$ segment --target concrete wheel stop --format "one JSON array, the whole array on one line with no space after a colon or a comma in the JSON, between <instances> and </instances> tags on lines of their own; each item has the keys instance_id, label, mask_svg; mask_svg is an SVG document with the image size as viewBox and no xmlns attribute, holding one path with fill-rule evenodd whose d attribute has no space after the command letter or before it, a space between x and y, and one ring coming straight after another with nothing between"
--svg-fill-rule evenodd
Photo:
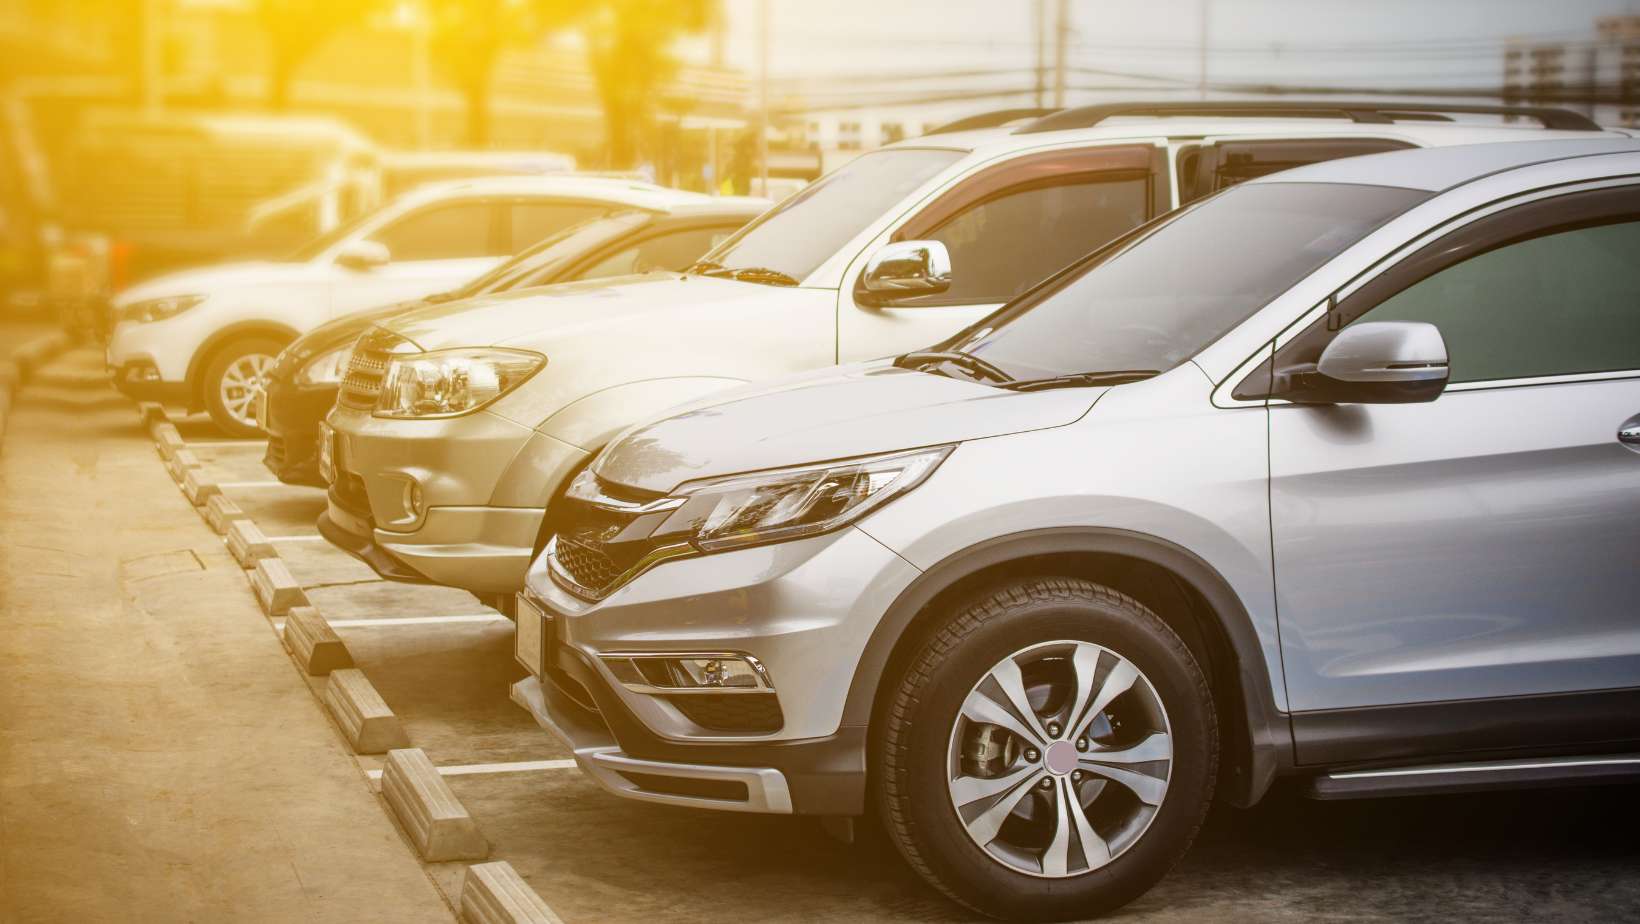
<instances>
[{"instance_id":1,"label":"concrete wheel stop","mask_svg":"<svg viewBox=\"0 0 1640 924\"><path fill-rule=\"evenodd\" d=\"M206 504L210 498L219 495L221 491L217 483L204 474L202 469L185 470L182 482L182 488L190 503L197 507Z\"/></svg>"},{"instance_id":2,"label":"concrete wheel stop","mask_svg":"<svg viewBox=\"0 0 1640 924\"><path fill-rule=\"evenodd\" d=\"M218 535L225 535L232 524L243 521L249 523L249 515L224 495L218 494L209 499L204 509L204 514L207 522Z\"/></svg>"},{"instance_id":3,"label":"concrete wheel stop","mask_svg":"<svg viewBox=\"0 0 1640 924\"><path fill-rule=\"evenodd\" d=\"M425 753L419 748L388 751L382 775L382 794L404 830L424 860L431 862L486 859L489 847L473 819L461 804Z\"/></svg>"},{"instance_id":4,"label":"concrete wheel stop","mask_svg":"<svg viewBox=\"0 0 1640 924\"><path fill-rule=\"evenodd\" d=\"M277 551L258 526L248 518L230 522L225 535L228 549L238 563L244 568L249 569L254 568L259 561L277 557Z\"/></svg>"},{"instance_id":5,"label":"concrete wheel stop","mask_svg":"<svg viewBox=\"0 0 1640 924\"><path fill-rule=\"evenodd\" d=\"M301 606L291 609L284 627L283 640L286 647L309 676L322 676L336 670L353 667L353 660L344 643L318 611L310 606Z\"/></svg>"},{"instance_id":6,"label":"concrete wheel stop","mask_svg":"<svg viewBox=\"0 0 1640 924\"><path fill-rule=\"evenodd\" d=\"M376 754L409 747L409 741L398 718L376 691L362 672L354 668L331 671L323 699L355 752L359 754Z\"/></svg>"},{"instance_id":7,"label":"concrete wheel stop","mask_svg":"<svg viewBox=\"0 0 1640 924\"><path fill-rule=\"evenodd\" d=\"M471 924L563 924L561 920L522 878L510 864L503 860L469 866L465 873L460 898L460 913L462 920Z\"/></svg>"},{"instance_id":8,"label":"concrete wheel stop","mask_svg":"<svg viewBox=\"0 0 1640 924\"><path fill-rule=\"evenodd\" d=\"M254 592L266 615L270 617L286 617L293 608L311 605L305 593L282 559L276 556L259 559L248 577Z\"/></svg>"}]
</instances>

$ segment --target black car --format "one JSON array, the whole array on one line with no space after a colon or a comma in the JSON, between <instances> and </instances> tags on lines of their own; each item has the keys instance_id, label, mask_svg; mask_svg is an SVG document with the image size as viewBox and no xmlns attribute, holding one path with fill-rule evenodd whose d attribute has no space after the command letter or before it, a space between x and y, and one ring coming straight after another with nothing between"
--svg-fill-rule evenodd
<instances>
[{"instance_id":1,"label":"black car","mask_svg":"<svg viewBox=\"0 0 1640 924\"><path fill-rule=\"evenodd\" d=\"M566 281L604 278L654 270L683 270L770 205L756 198L726 197L706 203L693 203L665 211L628 210L591 220L547 239L458 290L338 318L311 331L286 347L266 376L258 415L269 440L263 464L285 483L325 487L318 465L318 427L334 403L354 340L373 324L433 304Z\"/></svg>"}]
</instances>

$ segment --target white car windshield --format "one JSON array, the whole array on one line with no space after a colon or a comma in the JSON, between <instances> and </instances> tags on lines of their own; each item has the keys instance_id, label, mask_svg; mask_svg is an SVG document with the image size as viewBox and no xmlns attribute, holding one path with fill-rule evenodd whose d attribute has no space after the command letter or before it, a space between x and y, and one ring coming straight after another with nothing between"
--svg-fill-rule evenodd
<instances>
[{"instance_id":1,"label":"white car windshield","mask_svg":"<svg viewBox=\"0 0 1640 924\"><path fill-rule=\"evenodd\" d=\"M802 281L843 245L900 200L966 154L958 150L923 148L895 148L864 154L792 196L707 255L696 267L699 272L792 285Z\"/></svg>"},{"instance_id":2,"label":"white car windshield","mask_svg":"<svg viewBox=\"0 0 1640 924\"><path fill-rule=\"evenodd\" d=\"M1425 191L1394 187L1308 183L1257 183L1232 188L1140 231L948 340L941 348L982 360L995 371L987 377L1027 382L1057 377L1111 373L1156 374L1186 361L1372 230L1431 195Z\"/></svg>"}]
</instances>

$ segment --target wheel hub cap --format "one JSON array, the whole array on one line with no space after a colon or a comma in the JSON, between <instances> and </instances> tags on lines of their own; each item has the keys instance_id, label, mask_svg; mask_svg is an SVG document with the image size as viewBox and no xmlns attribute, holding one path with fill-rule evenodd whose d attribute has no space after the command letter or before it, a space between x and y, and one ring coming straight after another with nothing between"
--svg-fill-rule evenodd
<instances>
[{"instance_id":1,"label":"wheel hub cap","mask_svg":"<svg viewBox=\"0 0 1640 924\"><path fill-rule=\"evenodd\" d=\"M1057 776L1063 776L1070 773L1076 768L1078 761L1078 755L1073 745L1066 741L1057 741L1048 745L1044 753L1044 765L1050 774Z\"/></svg>"}]
</instances>

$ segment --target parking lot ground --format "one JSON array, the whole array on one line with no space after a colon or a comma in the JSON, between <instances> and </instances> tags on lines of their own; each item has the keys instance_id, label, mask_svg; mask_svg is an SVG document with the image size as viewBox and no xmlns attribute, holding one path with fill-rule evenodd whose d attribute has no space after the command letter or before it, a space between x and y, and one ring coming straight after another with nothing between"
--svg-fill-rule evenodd
<instances>
[{"instance_id":1,"label":"parking lot ground","mask_svg":"<svg viewBox=\"0 0 1640 924\"><path fill-rule=\"evenodd\" d=\"M181 907L220 910L201 896L195 851L240 850L245 866L278 865L264 845L244 849L232 831L261 829L305 877L337 851L390 844L397 858L350 920L414 920L391 903L433 888L457 902L466 863L418 864L373 795L383 758L348 757L318 698L291 691L323 692L326 677L305 677L283 653L231 560L169 480L139 431L130 403L69 377L46 379L0 455L0 473L54 467L0 487L0 536L7 544L0 600L22 615L25 631L0 635L1 666L34 665L22 681L0 677L0 713L9 717L62 694L46 681L72 669L75 684L99 692L139 682L160 658L182 678L146 687L148 698L105 705L86 692L63 723L0 746L0 838L6 841L0 921L24 898L36 902L39 865L16 866L18 825L53 827L44 809L12 810L19 793L38 796L75 826L93 816L113 827L108 843L59 845L52 858L92 849L101 893L141 893L146 875L183 890ZM568 753L506 697L521 670L512 659L512 623L459 590L387 582L315 536L322 491L275 484L260 464L262 443L227 441L196 418L179 426L205 470L267 535L417 747L423 748L491 844L491 859L508 861L566 922L977 921L921 883L879 835L846 846L826 836L813 819L706 812L630 802L613 797L568 765ZM1611 787L1341 803L1308 802L1287 783L1254 810L1216 809L1193 850L1156 889L1109 919L1120 921L1640 921L1640 787ZM287 787L314 760L327 772L308 812L349 818L349 830L290 829L269 796L243 795L231 784L241 773L279 771ZM93 608L113 606L106 584L119 581L137 614L110 629L16 609L17 594L37 600L46 581L60 597L71 578L99 589ZM111 788L95 782L110 746L166 768L190 760L180 782L160 796L115 778ZM230 754L199 753L223 731L199 731L196 715L220 716L244 741ZM63 523L87 510L105 535L77 546ZM204 818L233 816L228 834L200 833ZM421 892L402 883L405 867L422 875ZM16 448L43 431L54 435L35 449ZM114 543L141 553L110 557ZM99 709L120 720L105 729ZM255 915L197 914L199 920Z\"/></svg>"},{"instance_id":2,"label":"parking lot ground","mask_svg":"<svg viewBox=\"0 0 1640 924\"><path fill-rule=\"evenodd\" d=\"M170 482L129 404L89 374L101 357L82 349L42 371L17 399L0 457L0 717L0 921L195 920L450 921L450 909L398 835L261 616L238 567Z\"/></svg>"}]
</instances>

